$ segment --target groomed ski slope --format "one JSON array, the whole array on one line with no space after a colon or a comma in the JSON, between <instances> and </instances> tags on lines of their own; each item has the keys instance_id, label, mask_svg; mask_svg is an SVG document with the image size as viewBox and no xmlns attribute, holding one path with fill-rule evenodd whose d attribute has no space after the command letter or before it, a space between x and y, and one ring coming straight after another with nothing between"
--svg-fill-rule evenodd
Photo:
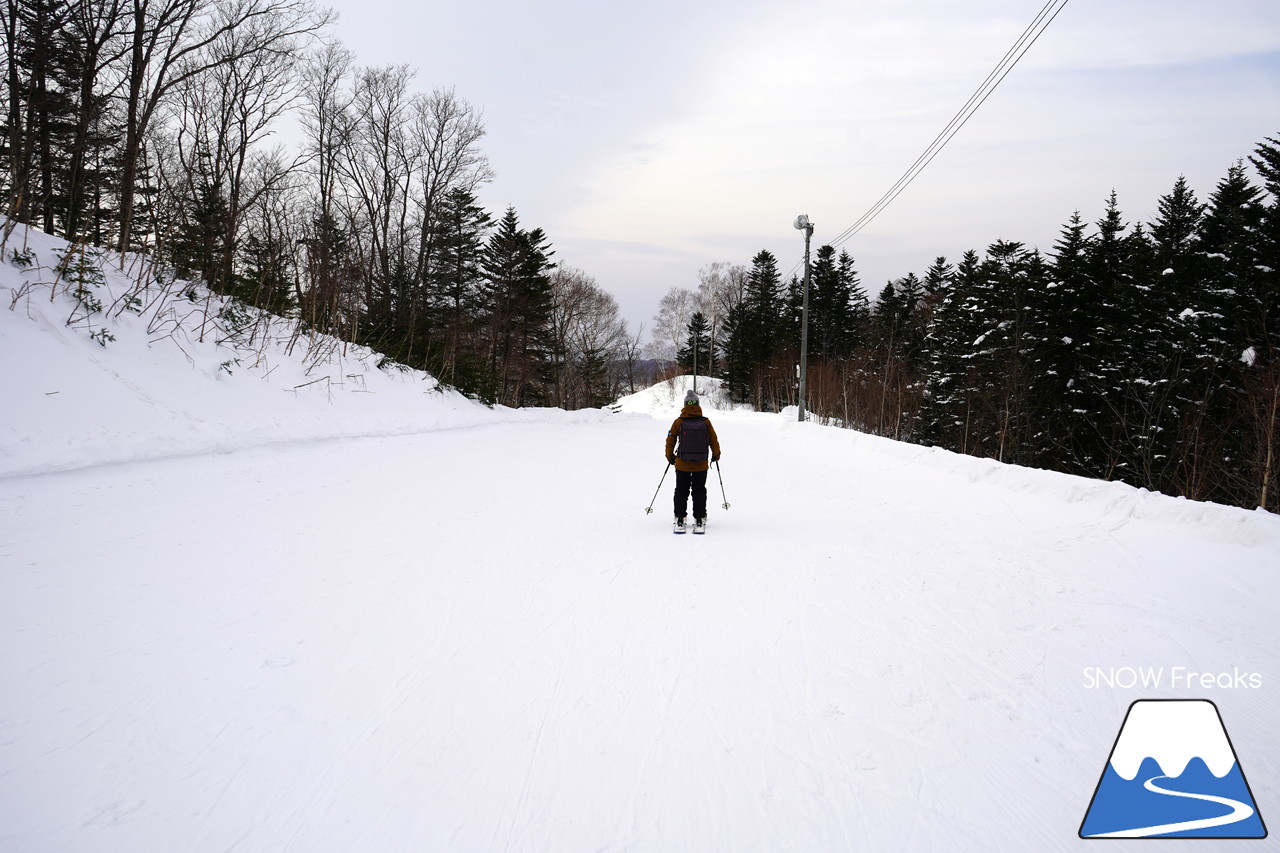
<instances>
[{"instance_id":1,"label":"groomed ski slope","mask_svg":"<svg viewBox=\"0 0 1280 853\"><path fill-rule=\"evenodd\" d=\"M643 512L663 472L662 442L682 387L663 387L623 400L619 412L487 411L460 399L382 393L376 418L347 398L323 402L323 430L294 393L237 408L234 387L196 347L186 383L169 385L164 348L102 347L60 329L37 309L0 313L0 341L11 372L0 389L33 431L0 477L0 843L2 851L520 851L1067 850L1089 845L1075 836L1130 701L1143 697L1212 698L1218 705L1265 821L1279 803L1280 519L962 457L772 415L715 410L728 512L713 473L707 536L671 536L669 476L650 516ZM151 366L117 401L121 411L164 410L166 419L93 431L90 409L81 431L32 410L38 396L83 394ZM1085 667L1164 667L1160 688L1088 686ZM1169 687L1176 666L1197 672L1260 672L1261 687ZM148 429L162 458L146 459Z\"/></svg>"}]
</instances>

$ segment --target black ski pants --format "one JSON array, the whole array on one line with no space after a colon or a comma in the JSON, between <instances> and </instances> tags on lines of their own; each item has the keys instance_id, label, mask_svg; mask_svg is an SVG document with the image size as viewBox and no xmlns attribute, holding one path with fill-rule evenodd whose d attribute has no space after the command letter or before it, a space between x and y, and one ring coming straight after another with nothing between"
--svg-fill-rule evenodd
<instances>
[{"instance_id":1,"label":"black ski pants","mask_svg":"<svg viewBox=\"0 0 1280 853\"><path fill-rule=\"evenodd\" d=\"M693 504L693 514L695 518L706 518L707 496L706 485L708 470L689 472L677 470L674 497L674 513L676 517L686 517L689 495L692 490Z\"/></svg>"}]
</instances>

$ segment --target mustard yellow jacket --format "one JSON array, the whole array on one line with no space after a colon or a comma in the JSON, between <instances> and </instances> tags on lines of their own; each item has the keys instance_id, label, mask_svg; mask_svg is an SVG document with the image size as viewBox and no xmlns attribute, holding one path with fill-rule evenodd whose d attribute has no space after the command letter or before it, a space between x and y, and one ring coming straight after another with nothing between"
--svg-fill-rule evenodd
<instances>
[{"instance_id":1,"label":"mustard yellow jacket","mask_svg":"<svg viewBox=\"0 0 1280 853\"><path fill-rule=\"evenodd\" d=\"M710 466L710 461L696 462L689 462L677 457L675 451L677 441L684 417L702 417L702 410L698 404L683 406L680 416L673 423L666 438L665 449L665 456L669 462L673 462L677 470L687 472L708 470ZM709 419L707 419L708 435L712 458L718 458L721 452L717 435Z\"/></svg>"}]
</instances>

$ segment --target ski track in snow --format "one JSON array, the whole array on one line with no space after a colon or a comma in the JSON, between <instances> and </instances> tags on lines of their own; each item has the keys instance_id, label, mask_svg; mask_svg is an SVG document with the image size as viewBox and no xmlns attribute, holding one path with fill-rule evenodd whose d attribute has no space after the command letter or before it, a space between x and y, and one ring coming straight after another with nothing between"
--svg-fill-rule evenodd
<instances>
[{"instance_id":1,"label":"ski track in snow","mask_svg":"<svg viewBox=\"0 0 1280 853\"><path fill-rule=\"evenodd\" d=\"M880 849L1063 850L1080 843L1074 833L1131 692L1082 688L1083 666L1157 664L1277 672L1277 525L1268 516L1234 539L1216 525L1172 522L1152 510L1117 521L1106 499L1062 496L930 464L930 452L762 416L718 414L728 512L711 477L707 536L670 536L667 482L650 517L642 511L662 470L663 418L623 415L583 420L552 413L539 419L408 436L286 445L0 480L2 682L16 687L0 708L0 848L19 850L841 850ZM1269 689L1218 696L1257 791L1277 789L1275 701Z\"/></svg>"},{"instance_id":2,"label":"ski track in snow","mask_svg":"<svg viewBox=\"0 0 1280 853\"><path fill-rule=\"evenodd\" d=\"M1182 792L1159 787L1155 781L1171 777L1157 776L1145 781L1142 786L1150 791L1159 794L1220 804L1231 809L1230 813L1217 817L1185 821L1088 836L1090 838L1146 838L1172 833L1225 826L1249 819L1254 813L1254 809L1246 803L1229 798L1213 795Z\"/></svg>"}]
</instances>

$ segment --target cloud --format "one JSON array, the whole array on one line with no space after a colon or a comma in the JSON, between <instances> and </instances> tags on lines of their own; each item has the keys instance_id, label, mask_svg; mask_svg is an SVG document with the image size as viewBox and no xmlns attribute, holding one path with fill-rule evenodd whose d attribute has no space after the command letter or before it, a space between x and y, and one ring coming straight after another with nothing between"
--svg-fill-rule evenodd
<instances>
[{"instance_id":1,"label":"cloud","mask_svg":"<svg viewBox=\"0 0 1280 853\"><path fill-rule=\"evenodd\" d=\"M695 286L698 267L719 259L746 264L761 247L776 252L786 270L802 250L790 220L804 211L818 224L816 240L830 239L853 223L914 161L1024 30L1041 4L998 0L811 0L798 6L750 0L655 0L644 9L576 0L523 4L490 0L441 6L390 0L348 11L339 31L365 62L410 61L428 85L456 85L460 95L483 107L490 133L485 142L499 178L480 195L489 208L516 207L524 224L545 227L562 260L585 269L618 297L632 321L646 320L670 285ZM1130 218L1146 218L1180 173L1202 194L1261 138L1280 131L1280 5L1273 0L1135 0L1107 3L1070 2L1018 66L945 150L886 212L848 245L873 293L888 279L923 269L938 253L953 256L1003 237L1048 247L1073 209L1094 220L1113 186Z\"/></svg>"},{"instance_id":2,"label":"cloud","mask_svg":"<svg viewBox=\"0 0 1280 853\"><path fill-rule=\"evenodd\" d=\"M591 191L559 220L568 234L620 234L686 255L738 245L743 263L762 246L776 250L787 264L800 251L789 221L805 211L819 224L817 240L830 239L857 219L924 150L1028 24L1026 5L930 3L818 3L757 14L744 35L711 63L697 111L650 125L628 149L600 152L582 173ZM1094 219L1113 185L1144 219L1179 174L1196 175L1203 195L1234 160L1276 129L1280 35L1273 3L1133 2L1122 4L1068 6L1014 72L909 190L849 248L882 279L920 270L937 254L982 247L998 238L1021 239L1047 250L1072 209Z\"/></svg>"}]
</instances>

